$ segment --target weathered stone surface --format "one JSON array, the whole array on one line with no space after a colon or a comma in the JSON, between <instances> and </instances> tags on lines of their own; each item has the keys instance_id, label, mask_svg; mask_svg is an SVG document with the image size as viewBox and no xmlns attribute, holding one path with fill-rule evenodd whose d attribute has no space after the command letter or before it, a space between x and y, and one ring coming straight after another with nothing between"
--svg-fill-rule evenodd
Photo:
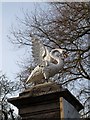
<instances>
[{"instance_id":1,"label":"weathered stone surface","mask_svg":"<svg viewBox=\"0 0 90 120\"><path fill-rule=\"evenodd\" d=\"M80 111L83 107L79 101L66 89L64 89L58 84L51 82L48 83L40 84L32 87L32 88L26 90L19 94L19 97L8 99L8 101L14 105L19 109L19 113L21 116L23 120L34 120L35 118L39 118L37 119L42 120L42 118L48 118L53 119L51 118L56 118L60 119L61 118L61 114L64 112L66 112L65 109L65 106L66 106L69 106L65 104L66 105L64 106L64 103L68 103L72 105L73 107L77 112L77 114L79 110ZM62 98L63 98L68 102L60 102L61 97ZM66 113L63 115L67 115Z\"/></svg>"},{"instance_id":2,"label":"weathered stone surface","mask_svg":"<svg viewBox=\"0 0 90 120\"><path fill-rule=\"evenodd\" d=\"M36 85L36 86L31 87L31 88L26 90L19 95L21 96L25 95L24 96L26 95L27 96L37 96L51 93L58 91L61 91L62 87L54 82L49 82L47 83L48 82L45 83Z\"/></svg>"}]
</instances>

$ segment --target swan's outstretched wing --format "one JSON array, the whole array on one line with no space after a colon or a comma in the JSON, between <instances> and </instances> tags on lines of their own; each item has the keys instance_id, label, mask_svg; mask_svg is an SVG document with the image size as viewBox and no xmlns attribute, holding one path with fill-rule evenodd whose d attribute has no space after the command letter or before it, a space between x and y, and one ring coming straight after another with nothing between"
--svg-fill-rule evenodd
<instances>
[{"instance_id":1,"label":"swan's outstretched wing","mask_svg":"<svg viewBox=\"0 0 90 120\"><path fill-rule=\"evenodd\" d=\"M40 40L34 37L32 37L32 55L34 59L34 61L36 65L42 63L42 60L43 62L45 55L46 57L46 51L47 53L46 48Z\"/></svg>"}]
</instances>

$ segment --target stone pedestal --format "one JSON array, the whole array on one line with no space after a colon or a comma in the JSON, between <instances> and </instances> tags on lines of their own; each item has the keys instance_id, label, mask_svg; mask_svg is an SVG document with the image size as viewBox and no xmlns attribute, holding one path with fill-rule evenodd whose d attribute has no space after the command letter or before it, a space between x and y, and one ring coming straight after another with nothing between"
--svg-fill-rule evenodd
<instances>
[{"instance_id":1,"label":"stone pedestal","mask_svg":"<svg viewBox=\"0 0 90 120\"><path fill-rule=\"evenodd\" d=\"M19 113L22 118L22 120L35 120L33 119L38 118L38 120L42 120L44 118L50 118L50 120L54 118L57 118L59 120L63 118L79 118L79 111L84 108L83 107L81 103L66 89L61 88L61 86L55 83L53 83L49 82L49 83L40 84L35 86L31 88L26 90L23 92L19 94L19 97L13 98L8 99L8 101L14 105L19 109Z\"/></svg>"}]
</instances>

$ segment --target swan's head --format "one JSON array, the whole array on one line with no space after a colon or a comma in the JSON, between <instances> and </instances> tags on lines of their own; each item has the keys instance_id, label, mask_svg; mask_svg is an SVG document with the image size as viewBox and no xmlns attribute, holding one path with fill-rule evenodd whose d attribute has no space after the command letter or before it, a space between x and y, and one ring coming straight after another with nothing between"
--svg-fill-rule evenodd
<instances>
[{"instance_id":1,"label":"swan's head","mask_svg":"<svg viewBox=\"0 0 90 120\"><path fill-rule=\"evenodd\" d=\"M63 49L55 48L57 49L52 49L50 53L51 59L52 57L52 62L55 64L59 63L58 62L58 60L62 59L63 60L68 56L66 51Z\"/></svg>"},{"instance_id":2,"label":"swan's head","mask_svg":"<svg viewBox=\"0 0 90 120\"><path fill-rule=\"evenodd\" d=\"M63 49L61 49L57 48L53 50L53 54L57 57L62 57L60 58L64 59L68 57L67 51Z\"/></svg>"}]
</instances>

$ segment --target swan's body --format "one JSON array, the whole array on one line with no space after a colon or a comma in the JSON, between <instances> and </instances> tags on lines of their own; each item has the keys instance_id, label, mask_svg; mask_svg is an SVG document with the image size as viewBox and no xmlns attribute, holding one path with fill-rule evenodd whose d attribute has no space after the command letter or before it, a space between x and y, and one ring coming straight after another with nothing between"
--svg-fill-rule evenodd
<instances>
[{"instance_id":1,"label":"swan's body","mask_svg":"<svg viewBox=\"0 0 90 120\"><path fill-rule=\"evenodd\" d=\"M57 57L52 55L54 53L52 52L58 51L61 55L63 51L64 50L58 49L54 49L50 52L51 53L47 55L49 55L49 60L47 59L43 59L45 60L41 63L43 64L41 64L34 68L34 69L31 73L26 82L27 83L28 83L32 82L37 84L43 80L43 79L47 80L51 77L53 76L60 71L60 70L63 66L63 59L62 61L61 56ZM50 59L54 59L52 60L57 61L57 64L56 64L50 61L53 61Z\"/></svg>"},{"instance_id":2,"label":"swan's body","mask_svg":"<svg viewBox=\"0 0 90 120\"><path fill-rule=\"evenodd\" d=\"M33 40L32 38L32 52L35 63L37 65L31 73L26 82L27 83L32 83L30 82L37 84L42 82L42 80L47 80L51 77L52 77L56 74L62 69L63 65L63 58L62 60L63 50L61 49L52 49L50 53L47 48L47 47L44 46L41 41L37 39L32 36ZM56 52L60 53L60 56L58 56L54 53L58 53Z\"/></svg>"}]
</instances>

